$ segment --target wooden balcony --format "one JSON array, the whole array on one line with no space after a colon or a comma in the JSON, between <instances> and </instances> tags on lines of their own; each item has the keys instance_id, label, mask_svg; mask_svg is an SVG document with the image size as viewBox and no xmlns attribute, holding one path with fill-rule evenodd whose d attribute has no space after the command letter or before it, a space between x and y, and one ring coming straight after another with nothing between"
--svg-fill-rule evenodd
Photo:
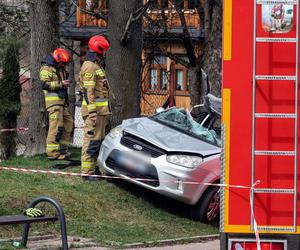
<instances>
[{"instance_id":1,"label":"wooden balcony","mask_svg":"<svg viewBox=\"0 0 300 250\"><path fill-rule=\"evenodd\" d=\"M97 18L81 10L81 8L84 9L86 8L86 1L84 0L79 0L78 2L79 6L77 7L76 14L76 25L79 29L79 27L88 26L97 27L101 27L105 28L107 25L106 21L101 19L97 19Z\"/></svg>"},{"instance_id":2,"label":"wooden balcony","mask_svg":"<svg viewBox=\"0 0 300 250\"><path fill-rule=\"evenodd\" d=\"M107 25L106 21L102 20L103 19L98 19L82 10L86 8L86 0L79 0L79 7L77 7L76 18L76 25L79 29L79 27L96 27L105 28ZM184 15L186 20L187 26L190 28L200 28L200 19L198 14L195 9L188 9L184 11ZM168 28L170 29L177 28L181 28L181 23L178 15L174 9L168 8L170 9L165 10L166 22ZM159 21L162 22L162 16L160 10L153 9L148 11L149 16L155 21ZM144 17L144 27L148 27L149 23Z\"/></svg>"},{"instance_id":3,"label":"wooden balcony","mask_svg":"<svg viewBox=\"0 0 300 250\"><path fill-rule=\"evenodd\" d=\"M198 13L194 10L187 10L183 12L185 13L184 14L187 26L190 28L200 28L200 19ZM181 22L177 13L173 10L167 10L165 11L166 21L167 27L170 29L174 28L178 28L182 27ZM153 10L155 11L149 11L149 14L152 19L152 20L157 21L163 22L162 18L161 11L157 11ZM149 23L144 17L144 27L148 27Z\"/></svg>"}]
</instances>

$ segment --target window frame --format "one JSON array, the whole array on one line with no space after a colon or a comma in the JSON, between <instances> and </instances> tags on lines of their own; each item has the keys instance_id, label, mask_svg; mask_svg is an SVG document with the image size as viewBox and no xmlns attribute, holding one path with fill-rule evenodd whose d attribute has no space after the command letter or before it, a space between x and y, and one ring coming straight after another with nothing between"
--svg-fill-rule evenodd
<instances>
[{"instance_id":1,"label":"window frame","mask_svg":"<svg viewBox=\"0 0 300 250\"><path fill-rule=\"evenodd\" d=\"M148 93L158 94L157 92L161 93L162 94L166 94L169 89L169 87L167 83L167 88L166 90L162 90L162 76L161 71L164 70L169 74L167 67L167 57L163 55L154 55L154 58L151 60L149 60L148 67L147 69L148 73L146 72L147 75L146 80L146 85L145 92ZM151 89L151 70L156 70L157 72L157 86L155 89ZM161 64L157 62L155 64L155 57L159 57L162 56L166 58L166 60L165 64Z\"/></svg>"},{"instance_id":2,"label":"window frame","mask_svg":"<svg viewBox=\"0 0 300 250\"><path fill-rule=\"evenodd\" d=\"M165 95L169 94L170 84L170 69L168 69L168 65L167 56L163 55L155 55L155 57L163 56L167 59L165 64L154 63L155 58L148 61L146 68L146 73L145 71L146 76L144 82L144 90L146 94ZM187 91L188 81L188 68L180 64L173 61L171 63L172 71L174 79L174 95L177 96L190 96L190 93L188 89ZM182 70L183 72L183 89L181 90L176 90L176 70ZM157 86L155 89L151 89L151 70L153 69L157 70L157 80L158 78ZM167 72L168 76L167 87L164 91L162 88L162 83L163 79L162 76L162 72L164 69ZM182 55L183 54L179 54L178 56ZM147 56L152 56L148 54Z\"/></svg>"},{"instance_id":3,"label":"window frame","mask_svg":"<svg viewBox=\"0 0 300 250\"><path fill-rule=\"evenodd\" d=\"M184 66L178 63L176 64L175 64L173 69L174 75L174 81L175 87L174 85L175 91L175 95L190 95L189 91L187 89L188 73L188 69ZM176 70L182 70L183 72L183 89L181 90L177 90L176 87L176 83L177 81L176 76L177 78Z\"/></svg>"}]
</instances>

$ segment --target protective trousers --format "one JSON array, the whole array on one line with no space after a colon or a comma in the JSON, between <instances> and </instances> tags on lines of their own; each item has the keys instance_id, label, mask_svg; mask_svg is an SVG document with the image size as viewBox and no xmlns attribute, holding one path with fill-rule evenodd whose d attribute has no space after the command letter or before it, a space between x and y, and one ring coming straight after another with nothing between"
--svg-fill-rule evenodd
<instances>
[{"instance_id":1,"label":"protective trousers","mask_svg":"<svg viewBox=\"0 0 300 250\"><path fill-rule=\"evenodd\" d=\"M68 145L72 142L73 124L73 118L69 112L67 107L57 105L52 107L48 109L49 119L49 127L47 139L47 146L46 151L49 159L57 159L61 154L61 149Z\"/></svg>"},{"instance_id":2,"label":"protective trousers","mask_svg":"<svg viewBox=\"0 0 300 250\"><path fill-rule=\"evenodd\" d=\"M101 115L97 114L96 124L94 125L93 121L91 120L89 116L83 116L84 122L85 120L84 136L82 148L81 161L81 172L85 174L94 174L96 166L98 155L100 150L101 144L105 136L105 131L106 127L109 123L109 119L110 115Z\"/></svg>"}]
</instances>

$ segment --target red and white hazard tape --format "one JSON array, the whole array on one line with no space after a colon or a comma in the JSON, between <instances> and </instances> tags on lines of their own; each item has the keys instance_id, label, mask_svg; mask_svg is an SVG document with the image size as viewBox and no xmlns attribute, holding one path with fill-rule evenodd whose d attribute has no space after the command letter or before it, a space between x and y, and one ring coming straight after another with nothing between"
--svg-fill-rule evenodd
<instances>
[{"instance_id":1,"label":"red and white hazard tape","mask_svg":"<svg viewBox=\"0 0 300 250\"><path fill-rule=\"evenodd\" d=\"M30 129L25 127L21 127L19 128L11 128L7 129L9 128L1 129L0 132L24 132L29 130Z\"/></svg>"},{"instance_id":2,"label":"red and white hazard tape","mask_svg":"<svg viewBox=\"0 0 300 250\"><path fill-rule=\"evenodd\" d=\"M253 227L255 234L257 249L257 250L261 250L260 240L259 233L259 232L256 219L254 213L254 207L253 200L251 196L251 193L253 189L254 189L256 185L260 184L260 180L259 180L255 182L250 189L249 198L250 202L250 206L251 214L253 218Z\"/></svg>"},{"instance_id":3,"label":"red and white hazard tape","mask_svg":"<svg viewBox=\"0 0 300 250\"><path fill-rule=\"evenodd\" d=\"M105 179L129 179L137 181L141 181L156 182L159 180L155 179L137 178L127 177L112 176L98 175L92 175L79 173L69 172L56 171L46 170L28 169L24 168L8 167L0 166L0 170L12 171L14 172L33 173L48 174L62 176L73 176L82 177L87 176ZM181 182L180 183L192 185L197 185L214 186L232 188L247 189L251 189L251 187L247 186L239 185L219 184L200 182L183 182L185 181ZM159 181L162 182L172 182L170 181ZM171 181L176 183L179 181ZM258 185L259 181L257 181Z\"/></svg>"},{"instance_id":4,"label":"red and white hazard tape","mask_svg":"<svg viewBox=\"0 0 300 250\"><path fill-rule=\"evenodd\" d=\"M1 134L3 132L25 132L29 130L29 128L27 127L21 127L17 128L8 128L0 129ZM74 129L83 129L84 127L85 126L81 126L77 127L74 127Z\"/></svg>"}]
</instances>

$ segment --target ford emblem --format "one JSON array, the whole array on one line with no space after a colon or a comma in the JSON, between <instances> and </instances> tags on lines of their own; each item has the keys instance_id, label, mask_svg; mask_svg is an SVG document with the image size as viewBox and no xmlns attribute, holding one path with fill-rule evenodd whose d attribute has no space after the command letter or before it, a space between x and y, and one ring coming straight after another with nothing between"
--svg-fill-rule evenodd
<instances>
[{"instance_id":1,"label":"ford emblem","mask_svg":"<svg viewBox=\"0 0 300 250\"><path fill-rule=\"evenodd\" d=\"M143 149L143 147L139 145L135 144L134 143L133 148L138 151L142 151Z\"/></svg>"}]
</instances>

